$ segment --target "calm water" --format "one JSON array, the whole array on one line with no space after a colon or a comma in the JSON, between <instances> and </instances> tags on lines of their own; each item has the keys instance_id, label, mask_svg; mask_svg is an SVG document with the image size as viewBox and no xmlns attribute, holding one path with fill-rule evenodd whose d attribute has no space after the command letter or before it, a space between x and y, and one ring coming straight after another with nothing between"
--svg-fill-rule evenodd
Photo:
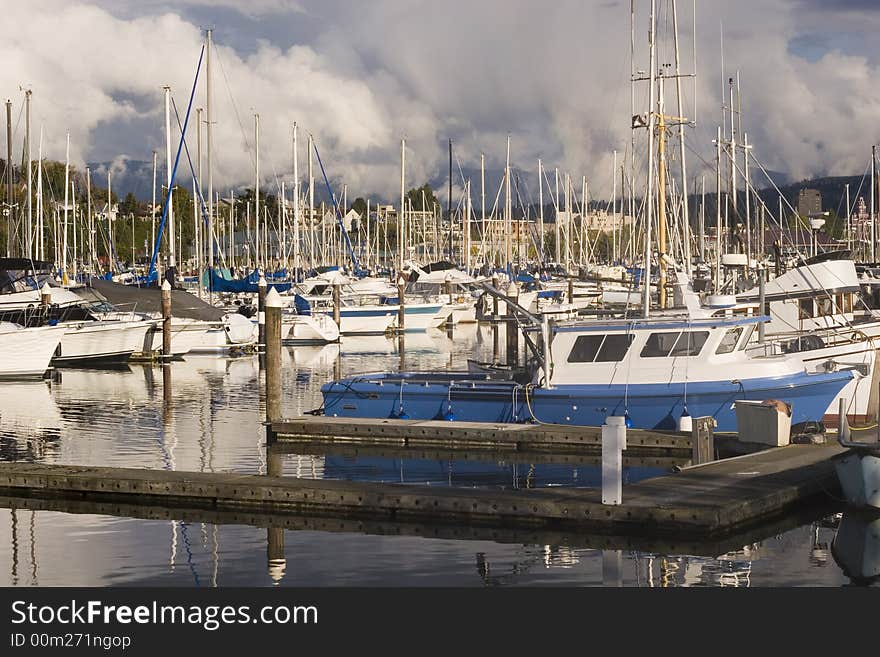
<instances>
[{"instance_id":1,"label":"calm water","mask_svg":"<svg viewBox=\"0 0 880 657\"><path fill-rule=\"evenodd\" d=\"M849 573L879 569L870 558L880 543L880 521L858 519L848 513L821 519L821 513L715 546L616 545L599 537L501 534L473 530L292 518L287 529L263 527L267 519L200 516L166 520L159 509L147 518L117 517L96 505L0 500L0 585L492 585L551 584L649 586L718 585L846 585L852 580L832 556L830 546L839 530L838 546ZM0 383L0 459L218 472L266 473L261 385L257 358L190 357L171 366L172 398L164 399L162 368L134 364L122 370L64 370L54 382ZM414 451L350 448L313 448L279 457L284 475L430 485L507 488L598 485L600 473L595 459L543 457L514 462L507 455L460 458L440 451ZM407 335L403 356L395 338L345 338L340 345L284 349L284 414L295 415L321 406L320 385L338 376L387 369L464 369L467 358L491 359L493 344L490 331L471 326L457 330L452 338L441 332ZM624 474L629 482L668 472L675 460L631 461ZM866 559L858 546L868 546Z\"/></svg>"}]
</instances>

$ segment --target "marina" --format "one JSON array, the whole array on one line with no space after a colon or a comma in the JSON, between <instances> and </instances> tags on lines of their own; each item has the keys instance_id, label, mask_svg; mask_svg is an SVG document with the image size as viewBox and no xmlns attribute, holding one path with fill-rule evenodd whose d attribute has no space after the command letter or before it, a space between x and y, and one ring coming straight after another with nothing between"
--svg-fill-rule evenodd
<instances>
[{"instance_id":1,"label":"marina","mask_svg":"<svg viewBox=\"0 0 880 657\"><path fill-rule=\"evenodd\" d=\"M740 76L741 45L708 49L696 2L645 0L630 4L541 9L555 19L602 27L604 82L586 93L555 81L499 104L514 79L526 81L547 62L586 59L581 33L557 53L545 33L545 53L530 64L503 55L520 72L495 87L481 55L466 66L446 43L430 57L453 67L416 76L422 53L403 53L412 36L387 33L403 54L389 60L376 38L403 17L372 25L371 35L325 31L348 20L320 6L257 8L246 31L232 29L240 8L224 8L219 26L183 10L130 9L159 48L138 73L114 74L87 97L109 107L83 125L46 85L23 86L6 103L6 148L0 197L0 586L507 585L716 586L877 585L880 580L880 223L880 188L876 148L835 138L834 155L821 143L786 150L767 105L763 66ZM82 0L107 26L131 19ZM816 63L795 38L785 55ZM24 57L9 75L40 78ZM523 25L548 18L523 8ZM105 52L95 74L114 64Z\"/></svg>"}]
</instances>

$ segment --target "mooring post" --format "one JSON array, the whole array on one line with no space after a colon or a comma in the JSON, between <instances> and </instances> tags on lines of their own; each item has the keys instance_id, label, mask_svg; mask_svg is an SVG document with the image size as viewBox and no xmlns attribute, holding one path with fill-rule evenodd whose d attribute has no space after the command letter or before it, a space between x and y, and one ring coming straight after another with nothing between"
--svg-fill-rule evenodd
<instances>
[{"instance_id":1,"label":"mooring post","mask_svg":"<svg viewBox=\"0 0 880 657\"><path fill-rule=\"evenodd\" d=\"M48 283L49 282L44 282L44 284L41 288L41 304L43 307L47 307L51 305L52 293L51 288Z\"/></svg>"},{"instance_id":2,"label":"mooring post","mask_svg":"<svg viewBox=\"0 0 880 657\"><path fill-rule=\"evenodd\" d=\"M714 460L714 431L715 421L712 416L696 417L693 422L692 435L692 464L696 465L709 462Z\"/></svg>"},{"instance_id":3,"label":"mooring post","mask_svg":"<svg viewBox=\"0 0 880 657\"><path fill-rule=\"evenodd\" d=\"M339 284L334 284L332 287L333 319L337 326L337 327L341 329L341 295L340 291L341 287Z\"/></svg>"},{"instance_id":4,"label":"mooring post","mask_svg":"<svg viewBox=\"0 0 880 657\"><path fill-rule=\"evenodd\" d=\"M518 301L518 288L514 282L511 282L507 289L506 318L506 361L508 365L517 365L519 352L519 335L517 319L512 305Z\"/></svg>"},{"instance_id":5,"label":"mooring post","mask_svg":"<svg viewBox=\"0 0 880 657\"><path fill-rule=\"evenodd\" d=\"M172 359L171 336L171 316L172 290L171 285L166 278L163 282L161 288L161 300L163 323L163 336L162 359L166 361Z\"/></svg>"},{"instance_id":6,"label":"mooring post","mask_svg":"<svg viewBox=\"0 0 880 657\"><path fill-rule=\"evenodd\" d=\"M622 505L622 453L626 448L626 428L624 416L608 416L601 430L602 438L602 503L606 505Z\"/></svg>"},{"instance_id":7,"label":"mooring post","mask_svg":"<svg viewBox=\"0 0 880 657\"><path fill-rule=\"evenodd\" d=\"M499 319L499 300L497 296L493 295L492 298L493 309L492 314L492 321L496 323ZM491 282L493 289L498 290L499 283L499 279L497 273L491 277Z\"/></svg>"},{"instance_id":8,"label":"mooring post","mask_svg":"<svg viewBox=\"0 0 880 657\"><path fill-rule=\"evenodd\" d=\"M282 389L281 362L281 320L282 304L280 296L274 288L266 296L265 302L266 322L265 372L266 400L267 445L274 443L275 437L271 424L281 419L281 397Z\"/></svg>"},{"instance_id":9,"label":"mooring post","mask_svg":"<svg viewBox=\"0 0 880 657\"><path fill-rule=\"evenodd\" d=\"M573 305L573 289L574 287L573 282L573 278L569 275L567 283L567 289L568 303Z\"/></svg>"},{"instance_id":10,"label":"mooring post","mask_svg":"<svg viewBox=\"0 0 880 657\"><path fill-rule=\"evenodd\" d=\"M406 282L402 275L399 276L397 281L398 299L398 309L397 328L400 333L405 332L405 288Z\"/></svg>"},{"instance_id":11,"label":"mooring post","mask_svg":"<svg viewBox=\"0 0 880 657\"><path fill-rule=\"evenodd\" d=\"M759 314L763 315L765 312L765 270L763 266L759 266L758 271L759 295ZM765 322L760 322L758 325L758 342L762 345L765 341Z\"/></svg>"},{"instance_id":12,"label":"mooring post","mask_svg":"<svg viewBox=\"0 0 880 657\"><path fill-rule=\"evenodd\" d=\"M451 307L454 302L454 297L453 290L454 286L450 275L445 278L445 291L448 296L448 302ZM454 310L451 310L446 319L446 324L448 337L452 337L451 334L454 324Z\"/></svg>"},{"instance_id":13,"label":"mooring post","mask_svg":"<svg viewBox=\"0 0 880 657\"><path fill-rule=\"evenodd\" d=\"M267 283L265 278L261 273L258 283L258 343L257 347L258 351L265 351L266 340L265 323L265 305L267 293Z\"/></svg>"},{"instance_id":14,"label":"mooring post","mask_svg":"<svg viewBox=\"0 0 880 657\"><path fill-rule=\"evenodd\" d=\"M551 378L552 371L551 364L552 362L551 357L550 346L551 332L549 316L546 314L542 314L542 337L543 367L544 379L543 386L547 389L552 389Z\"/></svg>"}]
</instances>

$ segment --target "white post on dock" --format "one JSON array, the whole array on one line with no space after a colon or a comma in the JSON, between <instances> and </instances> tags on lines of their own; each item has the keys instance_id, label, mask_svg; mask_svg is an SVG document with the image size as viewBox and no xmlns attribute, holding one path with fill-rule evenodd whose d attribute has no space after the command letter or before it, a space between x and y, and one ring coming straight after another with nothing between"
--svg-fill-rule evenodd
<instances>
[{"instance_id":1,"label":"white post on dock","mask_svg":"<svg viewBox=\"0 0 880 657\"><path fill-rule=\"evenodd\" d=\"M258 351L265 351L266 340L265 329L265 306L267 294L267 282L265 278L261 273L258 283Z\"/></svg>"},{"instance_id":2,"label":"white post on dock","mask_svg":"<svg viewBox=\"0 0 880 657\"><path fill-rule=\"evenodd\" d=\"M544 361L543 363L544 379L544 386L547 390L552 389L551 379L551 375L550 332L549 316L546 314L542 314L542 341Z\"/></svg>"},{"instance_id":3,"label":"white post on dock","mask_svg":"<svg viewBox=\"0 0 880 657\"><path fill-rule=\"evenodd\" d=\"M622 453L626 448L626 429L624 416L608 416L602 428L602 503L606 505L622 505Z\"/></svg>"},{"instance_id":4,"label":"white post on dock","mask_svg":"<svg viewBox=\"0 0 880 657\"><path fill-rule=\"evenodd\" d=\"M47 280L41 288L41 305L47 308L51 305L52 293L51 287L49 285Z\"/></svg>"}]
</instances>

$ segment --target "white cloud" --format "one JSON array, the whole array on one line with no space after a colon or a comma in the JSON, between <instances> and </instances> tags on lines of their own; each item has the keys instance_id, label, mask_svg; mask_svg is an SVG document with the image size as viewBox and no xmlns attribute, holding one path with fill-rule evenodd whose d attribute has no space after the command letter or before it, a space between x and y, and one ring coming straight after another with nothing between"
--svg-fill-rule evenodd
<instances>
[{"instance_id":1,"label":"white cloud","mask_svg":"<svg viewBox=\"0 0 880 657\"><path fill-rule=\"evenodd\" d=\"M350 194L380 192L394 199L398 187L399 138L408 139L408 180L416 185L445 170L445 139L452 136L462 165L478 166L481 151L495 167L503 160L506 135L511 134L513 162L531 172L538 158L571 171L575 180L586 174L596 195L610 194L612 149L623 153L629 142L629 3L563 1L552 3L376 0L372 3L266 1L246 4L192 0L173 4L157 0L126 7L46 0L6 7L7 22L19 27L0 46L0 89L13 96L21 84L32 86L36 126L45 124L48 155L63 158L64 131L70 128L72 153L79 160L122 155L147 161L153 148L164 152L161 85L170 84L181 112L185 109L201 42L199 24L209 5L225 10L218 33L237 28L234 9L249 28L272 26L271 35L243 55L219 41L214 64L215 134L215 188L252 180L253 111L261 113L261 170L267 178L290 170L290 125L296 120L301 127L301 171L305 170L306 132L314 133L330 176L348 181ZM689 144L710 162L720 103L719 22L724 21L726 76L741 72L744 119L756 156L770 169L786 171L795 177L862 172L880 103L880 79L876 52L852 53L833 49L811 62L789 49L789 42L811 29L859 30L855 12L829 13L819 4L794 0L770 4L756 0L728 3L710 0L699 3L699 128L688 135ZM690 3L680 1L683 69L691 71ZM647 9L641 9L635 30L640 68L646 68ZM668 44L670 19L664 8L659 17L661 43ZM688 115L692 112L693 87L689 79L684 83ZM877 24L877 12L864 15L864 31ZM637 94L637 111L645 111L645 86ZM659 48L661 61L672 61L671 48ZM195 102L205 104L203 78ZM690 152L692 173L702 165ZM672 83L667 85L667 100L674 100ZM188 140L194 155L195 135Z\"/></svg>"}]
</instances>

